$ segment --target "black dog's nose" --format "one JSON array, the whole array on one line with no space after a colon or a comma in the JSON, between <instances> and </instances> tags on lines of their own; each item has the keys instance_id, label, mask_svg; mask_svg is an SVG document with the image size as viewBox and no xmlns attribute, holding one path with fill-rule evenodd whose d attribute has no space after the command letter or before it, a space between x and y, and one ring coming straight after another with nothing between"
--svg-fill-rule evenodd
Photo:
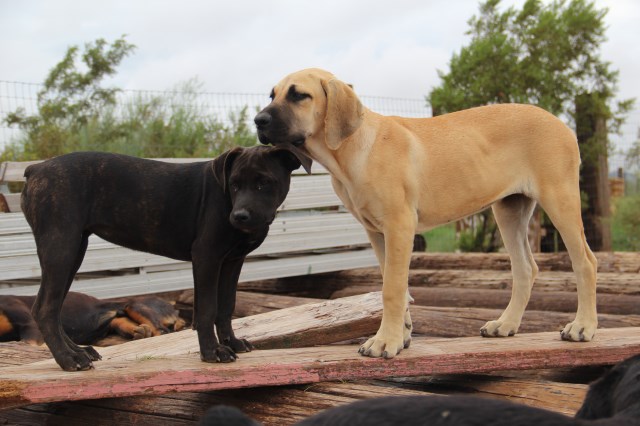
<instances>
[{"instance_id":1,"label":"black dog's nose","mask_svg":"<svg viewBox=\"0 0 640 426\"><path fill-rule=\"evenodd\" d=\"M271 116L268 112L262 111L256 115L254 119L255 125L259 128L263 128L269 125L271 121Z\"/></svg>"},{"instance_id":2,"label":"black dog's nose","mask_svg":"<svg viewBox=\"0 0 640 426\"><path fill-rule=\"evenodd\" d=\"M249 221L251 217L250 216L249 212L245 209L241 209L237 211L236 211L232 214L233 218L234 221L238 223L245 223Z\"/></svg>"}]
</instances>

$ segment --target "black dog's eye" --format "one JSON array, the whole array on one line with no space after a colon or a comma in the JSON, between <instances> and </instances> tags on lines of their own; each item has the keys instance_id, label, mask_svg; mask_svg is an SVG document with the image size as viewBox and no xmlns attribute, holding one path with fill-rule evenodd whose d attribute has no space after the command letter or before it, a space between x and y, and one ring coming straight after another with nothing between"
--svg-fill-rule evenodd
<instances>
[{"instance_id":1,"label":"black dog's eye","mask_svg":"<svg viewBox=\"0 0 640 426\"><path fill-rule=\"evenodd\" d=\"M239 188L238 184L234 183L231 183L229 186L232 192L238 192L239 190Z\"/></svg>"},{"instance_id":2,"label":"black dog's eye","mask_svg":"<svg viewBox=\"0 0 640 426\"><path fill-rule=\"evenodd\" d=\"M272 180L268 178L261 178L256 181L255 185L257 190L260 191L267 189L272 185Z\"/></svg>"}]
</instances>

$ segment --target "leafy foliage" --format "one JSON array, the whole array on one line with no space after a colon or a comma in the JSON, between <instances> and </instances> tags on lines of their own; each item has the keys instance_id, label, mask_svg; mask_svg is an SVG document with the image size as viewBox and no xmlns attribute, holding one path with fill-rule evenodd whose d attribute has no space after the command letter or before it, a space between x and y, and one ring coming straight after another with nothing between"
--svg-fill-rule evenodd
<instances>
[{"instance_id":1,"label":"leafy foliage","mask_svg":"<svg viewBox=\"0 0 640 426\"><path fill-rule=\"evenodd\" d=\"M436 115L488 104L505 103L527 103L537 105L555 114L574 117L576 99L581 101L583 117L603 117L607 123L580 146L584 163L596 161L607 154L606 132L618 132L627 112L633 107L633 100L618 101L615 111L611 104L617 89L618 72L611 69L611 64L600 59L600 46L605 40L607 9L597 9L593 0L554 0L547 4L539 0L527 0L520 11L514 7L499 11L500 0L486 0L480 4L479 14L468 21L471 41L451 58L448 74L439 70L441 85L432 89L427 99ZM483 235L492 229L484 226L462 240L461 249L484 251L493 249L491 235Z\"/></svg>"},{"instance_id":2,"label":"leafy foliage","mask_svg":"<svg viewBox=\"0 0 640 426\"><path fill-rule=\"evenodd\" d=\"M21 108L6 117L7 124L17 126L24 131L24 136L5 148L0 160L31 160L48 158L70 152L88 150L114 152L145 157L212 157L233 146L250 146L256 143L256 136L248 125L248 107L228 113L230 125L225 125L216 117L210 116L196 100L201 87L197 80L191 80L177 86L175 90L154 96L146 96L141 93L125 101L118 88L106 88L101 85L105 77L115 74L117 65L136 48L122 37L109 45L102 39L87 44L81 57L83 63L77 64L79 51L77 46L70 47L62 61L51 70L38 97L38 114L29 116Z\"/></svg>"},{"instance_id":3,"label":"leafy foliage","mask_svg":"<svg viewBox=\"0 0 640 426\"><path fill-rule=\"evenodd\" d=\"M615 94L618 72L610 69L610 64L599 57L599 46L606 40L604 19L608 9L596 9L594 2L583 0L557 0L545 5L539 0L527 0L520 11L512 7L503 12L498 11L500 0L488 0L480 4L480 14L469 19L471 43L452 56L449 73L439 72L441 84L430 92L428 100L435 112L439 114L487 104L516 102L536 104L557 115L570 112L575 96L582 92L598 93L605 105ZM620 103L617 116L608 112L609 116L618 120L631 107L631 100Z\"/></svg>"},{"instance_id":4,"label":"leafy foliage","mask_svg":"<svg viewBox=\"0 0 640 426\"><path fill-rule=\"evenodd\" d=\"M612 222L614 245L617 250L640 251L640 195L619 198L616 202Z\"/></svg>"}]
</instances>

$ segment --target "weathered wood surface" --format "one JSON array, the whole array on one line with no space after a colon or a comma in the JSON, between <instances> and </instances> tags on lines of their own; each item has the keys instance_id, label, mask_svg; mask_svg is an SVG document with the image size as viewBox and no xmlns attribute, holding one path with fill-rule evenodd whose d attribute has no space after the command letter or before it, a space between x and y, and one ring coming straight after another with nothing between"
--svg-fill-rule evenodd
<instances>
[{"instance_id":1,"label":"weathered wood surface","mask_svg":"<svg viewBox=\"0 0 640 426\"><path fill-rule=\"evenodd\" d=\"M331 293L348 287L360 285L381 285L382 279L379 271L375 268L362 268L318 275L313 277L286 278L275 281L275 285L271 287L259 282L253 283L252 290L278 293L287 292L292 295L304 296L315 295L314 291L319 292L318 297L322 297L327 292ZM507 271L477 270L450 270L440 269L434 270L416 269L409 270L409 287L424 287L481 289L490 290L511 288L512 279L511 272ZM598 273L597 290L599 294L617 294L640 295L640 274L632 273ZM537 277L533 287L538 291L570 291L575 292L576 286L575 275L571 272L564 272L542 271Z\"/></svg>"},{"instance_id":2,"label":"weathered wood surface","mask_svg":"<svg viewBox=\"0 0 640 426\"><path fill-rule=\"evenodd\" d=\"M235 317L244 317L296 306L305 304L322 302L322 299L285 296L283 295L266 294L243 291L236 292L236 304L234 314ZM194 291L191 289L182 292L177 299L176 307L185 311L192 311ZM367 292L361 292L357 294L363 294Z\"/></svg>"},{"instance_id":3,"label":"weathered wood surface","mask_svg":"<svg viewBox=\"0 0 640 426\"><path fill-rule=\"evenodd\" d=\"M79 425L150 425L159 426L170 425L195 424L209 407L219 404L236 406L248 415L267 426L282 426L291 424L325 409L369 398L392 396L428 395L432 393L417 389L424 387L440 392L446 391L451 394L472 392L476 395L511 400L527 405L544 408L572 416L580 405L587 387L583 385L531 381L473 375L469 376L442 379L429 383L407 380L405 385L386 381L381 387L380 382L337 383L331 382L295 386L271 387L194 393L190 392L153 396L139 396L35 405L19 409L0 411L0 421L31 425L50 424Z\"/></svg>"},{"instance_id":4,"label":"weathered wood surface","mask_svg":"<svg viewBox=\"0 0 640 426\"><path fill-rule=\"evenodd\" d=\"M411 263L411 269L476 269L499 270L510 270L510 263L508 255L503 253L414 253ZM595 255L598 260L598 268L599 272L640 273L640 252L596 252ZM535 253L534 257L541 271L572 271L570 259L567 252L559 253Z\"/></svg>"},{"instance_id":5,"label":"weathered wood surface","mask_svg":"<svg viewBox=\"0 0 640 426\"><path fill-rule=\"evenodd\" d=\"M411 306L411 313L414 333L434 337L462 337L479 335L479 330L487 321L498 319L503 310L499 309L439 307ZM563 313L526 310L518 333L532 333L556 330L557 334L566 324L574 319L576 313ZM598 314L599 328L640 327L640 315L622 315Z\"/></svg>"},{"instance_id":6,"label":"weathered wood surface","mask_svg":"<svg viewBox=\"0 0 640 426\"><path fill-rule=\"evenodd\" d=\"M466 307L502 309L506 307L511 297L511 290L464 289L452 288L411 287L410 291L416 305L449 307ZM560 312L576 312L577 306L577 292L541 291L534 286L527 309L532 310ZM640 295L626 295L601 293L597 295L598 313L626 315L631 314L640 316ZM380 291L381 285L364 285L362 286L352 286L335 292L331 295L331 299L344 297L371 292ZM267 300L271 297L279 298L287 296L263 295Z\"/></svg>"},{"instance_id":7,"label":"weathered wood surface","mask_svg":"<svg viewBox=\"0 0 640 426\"><path fill-rule=\"evenodd\" d=\"M450 339L415 339L411 347L392 360L357 356L355 346L339 345L306 348L266 350L243 354L238 362L226 364L205 364L200 361L198 355L190 350L183 354L149 357L145 353L130 350L128 355L106 356L95 370L73 373L63 372L49 361L30 364L29 368L13 367L0 370L0 379L4 385L0 393L1 407L7 407L44 402L188 391L196 391L277 385L312 383L324 381L387 378L385 377L484 372L500 369L529 369L615 363L640 351L640 329L635 328L601 330L594 342L574 343L561 341L556 333L521 334L508 339L484 339L479 337ZM160 337L169 338L185 333L181 332ZM135 341L112 348L135 345ZM194 342L196 334L190 333Z\"/></svg>"},{"instance_id":8,"label":"weathered wood surface","mask_svg":"<svg viewBox=\"0 0 640 426\"><path fill-rule=\"evenodd\" d=\"M435 376L397 379L381 383L373 381L352 383L346 382L335 383L331 382L309 385L230 390L195 393L177 393L154 396L141 396L32 405L27 407L0 411L0 425L4 422L27 425L54 424L77 425L92 424L96 426L117 424L124 425L151 425L194 424L210 406L217 404L233 405L264 424L278 426L289 424L328 408L362 399L385 396L471 393L475 395L510 400L571 415L578 409L587 386L579 384L569 384L537 379L477 375ZM10 354L31 356L11 357L15 364L23 364L50 357L47 349L13 342L0 344L0 366L6 355Z\"/></svg>"},{"instance_id":9,"label":"weathered wood surface","mask_svg":"<svg viewBox=\"0 0 640 426\"><path fill-rule=\"evenodd\" d=\"M538 380L474 374L472 375L432 376L423 379L417 378L409 378L391 379L397 382L410 386L412 385L424 391L437 393L444 392L449 395L459 395L459 394L490 397L496 399L501 399L558 412L572 417L580 407L586 393L588 386L584 384L561 383L545 380Z\"/></svg>"},{"instance_id":10,"label":"weathered wood surface","mask_svg":"<svg viewBox=\"0 0 640 426\"><path fill-rule=\"evenodd\" d=\"M20 342L7 342L5 343L0 343L0 369L4 367L23 365L42 360L51 358L50 352L46 346L34 346Z\"/></svg>"}]
</instances>

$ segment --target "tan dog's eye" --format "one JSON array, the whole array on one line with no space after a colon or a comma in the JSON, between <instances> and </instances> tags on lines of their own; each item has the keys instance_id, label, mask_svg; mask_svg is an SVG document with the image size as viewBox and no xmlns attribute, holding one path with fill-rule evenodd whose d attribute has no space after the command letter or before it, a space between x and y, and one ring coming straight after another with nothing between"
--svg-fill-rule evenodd
<instances>
[{"instance_id":1,"label":"tan dog's eye","mask_svg":"<svg viewBox=\"0 0 640 426\"><path fill-rule=\"evenodd\" d=\"M304 100L305 99L310 99L311 95L307 93L297 91L296 86L292 85L289 89L287 93L287 99L293 102L299 102Z\"/></svg>"},{"instance_id":2,"label":"tan dog's eye","mask_svg":"<svg viewBox=\"0 0 640 426\"><path fill-rule=\"evenodd\" d=\"M273 101L275 97L275 92L272 88L271 94L270 92L269 98Z\"/></svg>"}]
</instances>

